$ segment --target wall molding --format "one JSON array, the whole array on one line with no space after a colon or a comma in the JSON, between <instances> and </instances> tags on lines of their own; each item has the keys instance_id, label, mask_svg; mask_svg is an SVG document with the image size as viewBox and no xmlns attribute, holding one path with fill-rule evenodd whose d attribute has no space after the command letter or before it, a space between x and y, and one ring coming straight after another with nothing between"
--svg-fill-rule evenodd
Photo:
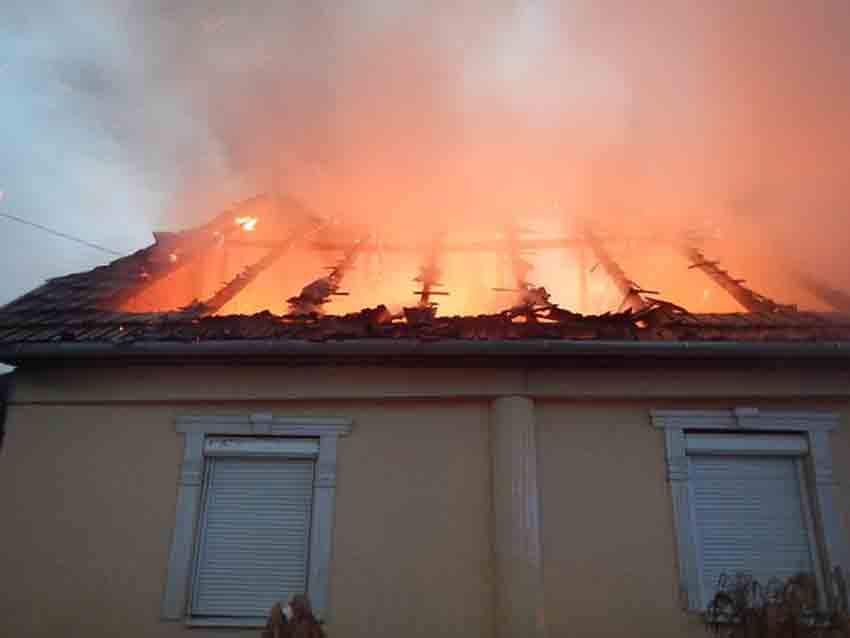
<instances>
[{"instance_id":1,"label":"wall molding","mask_svg":"<svg viewBox=\"0 0 850 638\"><path fill-rule=\"evenodd\" d=\"M215 436L296 437L318 440L317 455L314 445L303 446L303 453L316 459L316 478L314 482L308 585L308 592L316 614L327 621L328 613L329 569L331 555L337 469L337 439L352 433L353 419L334 417L282 417L267 413L237 415L183 416L176 418L176 431L184 436L184 456L178 476L178 488L174 530L169 557L166 582L161 604L161 618L174 621L186 620L191 583L192 564L201 500L205 456L222 454L222 449L230 447L221 438L210 446L208 437ZM295 451L292 446L260 443L247 443L247 452L270 453L280 456L290 455Z\"/></svg>"},{"instance_id":2,"label":"wall molding","mask_svg":"<svg viewBox=\"0 0 850 638\"><path fill-rule=\"evenodd\" d=\"M747 407L738 407L733 409L721 410L650 410L653 427L665 429L669 428L719 430L781 430L804 431L832 431L838 428L839 414L831 412L784 411L763 410Z\"/></svg>"}]
</instances>

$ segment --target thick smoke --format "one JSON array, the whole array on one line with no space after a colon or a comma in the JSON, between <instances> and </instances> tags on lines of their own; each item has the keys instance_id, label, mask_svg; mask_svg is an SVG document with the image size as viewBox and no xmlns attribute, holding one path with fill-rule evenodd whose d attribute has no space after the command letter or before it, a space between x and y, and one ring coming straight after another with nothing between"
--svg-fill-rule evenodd
<instances>
[{"instance_id":1,"label":"thick smoke","mask_svg":"<svg viewBox=\"0 0 850 638\"><path fill-rule=\"evenodd\" d=\"M132 225L178 227L201 221L234 199L265 191L291 192L320 212L379 225L386 233L424 233L443 228L492 236L512 216L557 231L579 217L592 218L614 233L698 232L712 236L723 257L747 270L759 265L775 281L789 264L819 273L834 284L850 288L850 266L844 256L850 185L850 5L845 0L680 2L672 0L474 0L436 3L407 0L269 2L90 0L14 10L0 33L10 44L12 70L30 101L52 100L38 125L13 107L0 136L22 152L0 164L34 206L61 220L59 211L78 210L78 226L90 236L103 219L125 219ZM40 168L34 148L54 134L59 159Z\"/></svg>"}]
</instances>

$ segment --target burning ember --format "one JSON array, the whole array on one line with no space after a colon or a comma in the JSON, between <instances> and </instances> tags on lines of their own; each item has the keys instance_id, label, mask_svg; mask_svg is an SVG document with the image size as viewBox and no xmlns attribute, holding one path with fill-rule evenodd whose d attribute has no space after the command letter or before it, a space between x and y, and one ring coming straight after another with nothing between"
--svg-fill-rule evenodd
<instances>
[{"instance_id":1,"label":"burning ember","mask_svg":"<svg viewBox=\"0 0 850 638\"><path fill-rule=\"evenodd\" d=\"M235 219L235 223L240 226L245 232L250 232L254 231L258 221L257 217L241 216L236 218Z\"/></svg>"}]
</instances>

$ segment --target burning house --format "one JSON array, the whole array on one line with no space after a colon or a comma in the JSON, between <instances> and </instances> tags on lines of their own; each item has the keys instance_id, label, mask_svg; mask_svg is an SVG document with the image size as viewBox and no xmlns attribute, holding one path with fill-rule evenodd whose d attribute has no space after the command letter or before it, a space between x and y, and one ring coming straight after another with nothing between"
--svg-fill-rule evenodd
<instances>
[{"instance_id":1,"label":"burning house","mask_svg":"<svg viewBox=\"0 0 850 638\"><path fill-rule=\"evenodd\" d=\"M0 469L5 544L0 625L10 635L44 635L63 630L82 635L247 635L275 600L306 590L333 636L701 635L700 615L722 573L747 572L764 579L809 571L828 591L833 568L849 568L850 491L850 296L813 275L788 268L777 291L741 279L706 236L626 236L577 219L566 233L538 235L514 223L478 236L446 229L410 239L316 215L289 199L261 197L241 204L190 231L156 233L152 246L94 270L53 279L0 310L0 361L16 366Z\"/></svg>"}]
</instances>

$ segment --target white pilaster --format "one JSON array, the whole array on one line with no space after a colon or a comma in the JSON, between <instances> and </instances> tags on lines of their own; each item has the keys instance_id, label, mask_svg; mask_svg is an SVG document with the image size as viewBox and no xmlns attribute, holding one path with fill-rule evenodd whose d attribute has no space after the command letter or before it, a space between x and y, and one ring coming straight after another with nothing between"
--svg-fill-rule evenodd
<instances>
[{"instance_id":1,"label":"white pilaster","mask_svg":"<svg viewBox=\"0 0 850 638\"><path fill-rule=\"evenodd\" d=\"M491 429L496 577L497 638L543 638L545 634L540 517L534 403L530 398L516 396L498 398L491 405Z\"/></svg>"}]
</instances>

